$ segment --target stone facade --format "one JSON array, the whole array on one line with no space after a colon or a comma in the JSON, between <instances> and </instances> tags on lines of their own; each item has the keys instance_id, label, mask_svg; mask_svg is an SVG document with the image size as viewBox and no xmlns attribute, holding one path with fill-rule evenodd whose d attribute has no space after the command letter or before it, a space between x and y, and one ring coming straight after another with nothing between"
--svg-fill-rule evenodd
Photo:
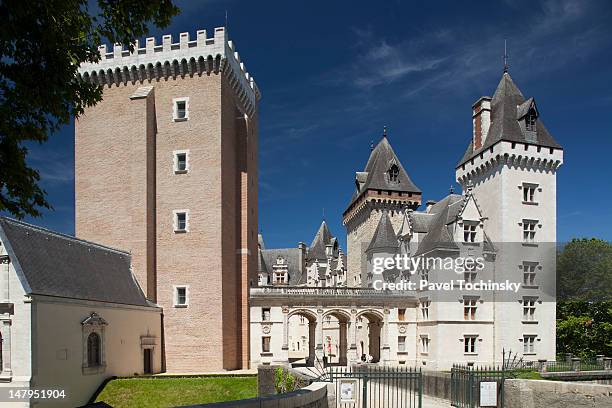
<instances>
[{"instance_id":1,"label":"stone facade","mask_svg":"<svg viewBox=\"0 0 612 408\"><path fill-rule=\"evenodd\" d=\"M117 45L111 54L103 46L101 63L85 65L79 70L83 78L104 85L103 101L87 110L75 123L76 233L79 237L128 250L132 253L134 273L150 298L164 308L165 364L169 372L189 372L248 367L248 285L257 279L257 105L260 95L223 28L217 28L210 39L200 30L195 41L186 33L181 34L179 42L173 45L171 36L165 36L160 46L151 38L132 54ZM185 304L177 304L178 289L185 292Z\"/></svg>"},{"instance_id":2,"label":"stone facade","mask_svg":"<svg viewBox=\"0 0 612 408\"><path fill-rule=\"evenodd\" d=\"M502 362L503 351L511 351L530 361L555 358L556 174L563 161L563 151L541 123L534 98L525 99L508 74L504 73L493 97L481 97L473 107L473 132L468 149L456 169L456 177L463 190L462 194L451 193L439 201L428 201L425 210L418 211L422 193L411 180L392 148L385 132L381 141L373 148L364 170L355 174L355 192L343 215L348 244L346 284L314 285L309 281L287 279L294 285L274 285L251 289L251 349L252 361L258 363L287 363L299 358L310 364L316 359L342 365L360 360L364 354L376 362L388 365L410 364L436 370L448 370L455 363L493 364ZM411 259L455 260L480 259L481 267L449 270L439 264L414 268L392 267L381 273L375 271L375 262L404 255ZM462 288L461 283L513 283L517 290L495 289L476 291ZM391 287L405 282L416 284L417 289ZM443 290L428 286L418 287L422 283L452 288ZM297 340L302 343L301 355L293 348ZM367 317L368 323L364 331L361 317ZM294 323L299 316L301 324Z\"/></svg>"}]
</instances>

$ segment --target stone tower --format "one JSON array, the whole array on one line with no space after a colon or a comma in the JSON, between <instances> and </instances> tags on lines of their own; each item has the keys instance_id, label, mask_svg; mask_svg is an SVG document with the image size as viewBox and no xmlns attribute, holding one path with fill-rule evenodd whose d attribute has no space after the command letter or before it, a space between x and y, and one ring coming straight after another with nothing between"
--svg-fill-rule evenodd
<instances>
[{"instance_id":1,"label":"stone tower","mask_svg":"<svg viewBox=\"0 0 612 408\"><path fill-rule=\"evenodd\" d=\"M343 214L343 222L347 230L347 283L348 287L361 286L367 286L366 276L368 267L367 252L383 214L387 215L395 231L399 231L406 208L415 209L421 204L421 190L414 184L396 155L387 138L386 131L382 139L372 150L364 171L355 173L355 191L348 207Z\"/></svg>"},{"instance_id":2,"label":"stone tower","mask_svg":"<svg viewBox=\"0 0 612 408\"><path fill-rule=\"evenodd\" d=\"M556 210L556 173L563 160L563 150L543 124L534 98L525 98L508 73L504 72L493 97L481 97L473 106L473 134L467 150L456 168L456 178L464 190L471 189L485 217L486 230L498 253L497 270L499 274L509 273L508 279L523 283L520 299L504 299L508 303L496 308L495 323L495 358L500 360L503 348L539 358L555 359L555 332ZM535 318L523 314L532 304L535 308Z\"/></svg>"},{"instance_id":3,"label":"stone tower","mask_svg":"<svg viewBox=\"0 0 612 408\"><path fill-rule=\"evenodd\" d=\"M182 32L177 43L167 34L160 44L148 37L143 47L136 42L133 53L116 44L111 52L101 45L99 63L81 65L81 78L103 86L103 100L76 121L75 156L76 233L78 237L129 250L132 254L134 273L149 298L164 308L164 345L167 371L181 372L246 368L249 360L248 292L250 283L257 281L257 182L258 104L260 93L223 28L216 28L210 38L202 29L194 39Z\"/></svg>"}]
</instances>

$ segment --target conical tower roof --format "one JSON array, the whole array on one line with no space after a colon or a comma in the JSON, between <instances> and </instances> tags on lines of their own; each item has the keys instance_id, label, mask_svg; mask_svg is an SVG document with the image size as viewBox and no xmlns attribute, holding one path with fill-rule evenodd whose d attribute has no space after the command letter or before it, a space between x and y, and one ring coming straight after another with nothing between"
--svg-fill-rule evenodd
<instances>
[{"instance_id":1,"label":"conical tower roof","mask_svg":"<svg viewBox=\"0 0 612 408\"><path fill-rule=\"evenodd\" d=\"M309 248L308 253L308 257L311 259L326 259L326 246L331 243L333 237L325 221L322 221L318 231L315 236Z\"/></svg>"},{"instance_id":2,"label":"conical tower roof","mask_svg":"<svg viewBox=\"0 0 612 408\"><path fill-rule=\"evenodd\" d=\"M399 243L396 235L387 212L385 211L382 215L380 219L371 241L366 251L369 251L377 249L390 248L395 248L399 247Z\"/></svg>"}]
</instances>

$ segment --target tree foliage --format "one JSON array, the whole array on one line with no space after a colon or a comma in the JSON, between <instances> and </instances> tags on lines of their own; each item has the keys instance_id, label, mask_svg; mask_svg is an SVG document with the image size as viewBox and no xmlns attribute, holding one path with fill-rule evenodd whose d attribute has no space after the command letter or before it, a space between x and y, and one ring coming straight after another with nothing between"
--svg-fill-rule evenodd
<instances>
[{"instance_id":1,"label":"tree foliage","mask_svg":"<svg viewBox=\"0 0 612 408\"><path fill-rule=\"evenodd\" d=\"M559 253L557 259L557 296L559 300L599 301L606 300L612 300L612 243L594 238L592 239L574 239L566 245Z\"/></svg>"},{"instance_id":2,"label":"tree foliage","mask_svg":"<svg viewBox=\"0 0 612 408\"><path fill-rule=\"evenodd\" d=\"M587 302L583 301L566 301L557 304L557 352L561 354L570 353L583 358L588 358L600 354L612 357L612 301Z\"/></svg>"},{"instance_id":3,"label":"tree foliage","mask_svg":"<svg viewBox=\"0 0 612 408\"><path fill-rule=\"evenodd\" d=\"M86 107L94 105L102 99L102 88L76 79L78 66L83 62L97 62L100 57L97 46L105 40L111 43L131 44L138 38L147 34L150 24L164 28L179 11L170 0L100 0L96 1L80 0L1 0L0 5L0 101L0 211L7 211L20 219L26 215L39 216L41 208L50 208L45 192L39 186L40 176L37 170L27 164L27 142L43 142L62 125L69 123L71 116L78 117Z\"/></svg>"}]
</instances>

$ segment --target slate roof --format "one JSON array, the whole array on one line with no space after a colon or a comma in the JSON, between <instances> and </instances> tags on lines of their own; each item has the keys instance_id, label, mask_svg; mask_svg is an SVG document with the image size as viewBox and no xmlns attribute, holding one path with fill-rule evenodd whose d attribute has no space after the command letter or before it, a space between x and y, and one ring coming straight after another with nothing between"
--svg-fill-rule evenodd
<instances>
[{"instance_id":1,"label":"slate roof","mask_svg":"<svg viewBox=\"0 0 612 408\"><path fill-rule=\"evenodd\" d=\"M156 306L146 299L131 270L131 258L129 253L100 245L5 217L0 217L0 238L4 244L10 259L27 294L40 295L142 306Z\"/></svg>"},{"instance_id":2,"label":"slate roof","mask_svg":"<svg viewBox=\"0 0 612 408\"><path fill-rule=\"evenodd\" d=\"M421 193L421 190L414 184L396 155L386 136L385 135L382 139L372 151L363 172L356 172L356 190L351 200L351 205L365 190L382 190L404 192ZM392 164L396 164L399 170L398 181L394 182L389 180L387 173Z\"/></svg>"},{"instance_id":3,"label":"slate roof","mask_svg":"<svg viewBox=\"0 0 612 408\"><path fill-rule=\"evenodd\" d=\"M333 245L335 239L332 235L325 221L322 221L321 225L312 242L308 250L307 259L318 259L323 260L327 259L326 251L326 247L329 243Z\"/></svg>"},{"instance_id":4,"label":"slate roof","mask_svg":"<svg viewBox=\"0 0 612 408\"><path fill-rule=\"evenodd\" d=\"M536 136L535 141L531 135L527 135L521 128L518 120L519 116L518 107L521 106L521 114L525 109L525 98L522 93L515 84L509 74L505 72L502 77L495 92L491 102L491 124L484 144L481 148L474 151L473 141L470 141L469 145L457 167L468 161L482 151L487 149L502 140L529 144L560 149L562 148L547 130L540 118L536 122Z\"/></svg>"},{"instance_id":5,"label":"slate roof","mask_svg":"<svg viewBox=\"0 0 612 408\"><path fill-rule=\"evenodd\" d=\"M466 196L455 194L450 194L432 206L429 213L412 213L412 219L414 224L421 223L421 228L427 230L427 233L420 242L414 255L420 255L435 249L460 249L454 239L452 225L457 219L463 207ZM483 250L493 250L493 245L485 232Z\"/></svg>"},{"instance_id":6,"label":"slate roof","mask_svg":"<svg viewBox=\"0 0 612 408\"><path fill-rule=\"evenodd\" d=\"M270 274L273 272L273 265L275 265L278 257L280 256L284 258L287 264L289 276L289 285L296 285L301 283L305 278L300 271L299 252L299 248L283 248L279 249L264 249L260 251L260 259L259 272L266 272Z\"/></svg>"},{"instance_id":7,"label":"slate roof","mask_svg":"<svg viewBox=\"0 0 612 408\"><path fill-rule=\"evenodd\" d=\"M370 251L375 249L390 248L399 248L399 243L396 235L387 212L385 211L382 215L377 226L372 239L366 251Z\"/></svg>"}]
</instances>

